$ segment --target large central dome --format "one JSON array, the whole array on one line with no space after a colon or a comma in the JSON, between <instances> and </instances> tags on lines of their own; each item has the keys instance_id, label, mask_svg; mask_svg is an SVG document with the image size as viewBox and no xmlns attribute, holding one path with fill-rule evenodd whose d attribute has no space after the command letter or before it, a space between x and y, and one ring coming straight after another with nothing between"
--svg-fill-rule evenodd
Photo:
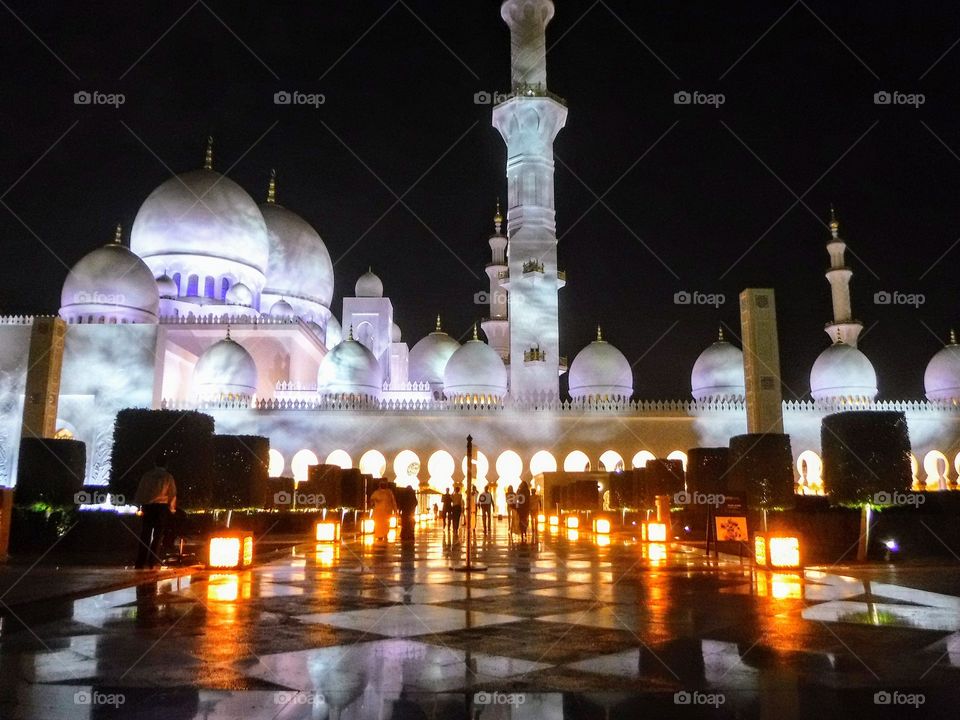
<instances>
[{"instance_id":1,"label":"large central dome","mask_svg":"<svg viewBox=\"0 0 960 720\"><path fill-rule=\"evenodd\" d=\"M157 255L183 254L219 257L246 264L262 272L267 271L269 251L267 229L262 214L254 201L244 189L228 178L212 170L199 169L170 178L151 193L140 208L133 225L130 248L144 260Z\"/></svg>"},{"instance_id":2,"label":"large central dome","mask_svg":"<svg viewBox=\"0 0 960 720\"><path fill-rule=\"evenodd\" d=\"M441 330L438 316L436 330L423 338L415 344L409 353L408 377L413 382L428 382L432 388L438 389L443 385L445 368L450 357L459 349L460 345L457 341Z\"/></svg>"},{"instance_id":3,"label":"large central dome","mask_svg":"<svg viewBox=\"0 0 960 720\"><path fill-rule=\"evenodd\" d=\"M814 400L834 400L873 401L878 393L876 373L869 359L858 349L841 341L837 341L820 354L814 364L810 376L811 394Z\"/></svg>"},{"instance_id":4,"label":"large central dome","mask_svg":"<svg viewBox=\"0 0 960 720\"><path fill-rule=\"evenodd\" d=\"M745 385L743 351L726 341L721 330L718 340L705 349L696 360L691 375L691 394L697 402L715 401L742 401L745 396Z\"/></svg>"}]
</instances>

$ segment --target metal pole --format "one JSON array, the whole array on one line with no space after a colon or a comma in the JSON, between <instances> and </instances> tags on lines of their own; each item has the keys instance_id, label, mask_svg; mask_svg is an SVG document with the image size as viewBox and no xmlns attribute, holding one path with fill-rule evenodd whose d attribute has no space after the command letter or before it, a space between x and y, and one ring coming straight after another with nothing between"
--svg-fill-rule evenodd
<instances>
[{"instance_id":1,"label":"metal pole","mask_svg":"<svg viewBox=\"0 0 960 720\"><path fill-rule=\"evenodd\" d=\"M471 519L472 511L471 513L470 502L472 495L473 483L472 476L473 455L472 442L472 436L467 435L467 463L466 474L467 478L466 501L467 518L465 524L467 535L466 566L470 568L472 554Z\"/></svg>"}]
</instances>

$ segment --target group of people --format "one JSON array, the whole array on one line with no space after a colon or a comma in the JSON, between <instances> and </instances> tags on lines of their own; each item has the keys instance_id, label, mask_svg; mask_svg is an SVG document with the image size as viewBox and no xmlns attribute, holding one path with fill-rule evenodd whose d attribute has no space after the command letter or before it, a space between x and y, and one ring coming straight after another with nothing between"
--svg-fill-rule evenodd
<instances>
[{"instance_id":1,"label":"group of people","mask_svg":"<svg viewBox=\"0 0 960 720\"><path fill-rule=\"evenodd\" d=\"M535 543L537 538L537 519L540 512L540 498L524 479L514 492L513 485L506 487L506 498L509 532L511 541L518 535L521 543L526 543L529 536ZM434 505L434 513L442 520L445 538L453 544L460 543L461 527L465 511L462 487L458 486L447 490L442 496L440 506ZM496 505L494 485L487 483L481 492L473 488L468 499L466 512L471 513L471 525L474 535L480 528L484 536L489 536L493 532L492 523ZM481 521L478 525L477 518L478 513Z\"/></svg>"},{"instance_id":2,"label":"group of people","mask_svg":"<svg viewBox=\"0 0 960 720\"><path fill-rule=\"evenodd\" d=\"M389 535L390 525L390 519L394 514L399 514L400 538L402 543L414 540L418 502L416 491L411 487L397 487L392 491L385 480L381 480L377 489L371 494L370 499L372 506L372 515L374 522L374 538L378 541L386 541Z\"/></svg>"}]
</instances>

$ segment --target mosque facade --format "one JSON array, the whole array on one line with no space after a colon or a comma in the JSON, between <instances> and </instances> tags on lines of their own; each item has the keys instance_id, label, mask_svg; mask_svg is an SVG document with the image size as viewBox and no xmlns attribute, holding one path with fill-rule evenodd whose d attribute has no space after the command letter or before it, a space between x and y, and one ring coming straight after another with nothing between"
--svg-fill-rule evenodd
<instances>
[{"instance_id":1,"label":"mosque facade","mask_svg":"<svg viewBox=\"0 0 960 720\"><path fill-rule=\"evenodd\" d=\"M722 336L706 347L691 369L691 397L657 402L635 398L631 364L601 333L568 364L560 355L559 295L567 281L557 262L553 141L566 122L567 105L547 89L545 32L555 8L551 0L505 0L500 12L511 33L512 91L491 113L507 149L505 217L498 206L490 245L488 313L471 338L462 343L445 333L439 316L434 330L411 345L405 341L383 282L372 269L356 279L353 294L332 308L335 269L318 230L280 202L272 175L265 202L258 204L245 189L215 170L210 143L202 167L167 179L141 203L126 243L119 227L112 241L84 256L63 282L59 315L66 324L62 366L56 398L56 435L85 441L88 458L86 484L108 483L115 413L124 408L198 409L215 417L217 433L261 435L271 439L271 475L305 479L308 465L327 462L412 484L446 487L463 477L465 437L470 433L479 447L478 476L505 486L543 471L630 468L657 456L685 459L688 448L726 446L730 437L747 432L743 352ZM832 215L826 245L833 317L825 327L830 342L810 370L811 401L782 403L784 431L791 436L799 492L820 492L820 424L825 414L848 409L899 410L907 414L917 482L943 489L960 474L960 370L960 347L954 338L929 361L924 378L926 401L877 400L879 382L870 359L857 347L862 324L852 316L845 242ZM0 317L0 484L15 485L32 334L40 316ZM569 399L560 396L559 377L568 373Z\"/></svg>"}]
</instances>

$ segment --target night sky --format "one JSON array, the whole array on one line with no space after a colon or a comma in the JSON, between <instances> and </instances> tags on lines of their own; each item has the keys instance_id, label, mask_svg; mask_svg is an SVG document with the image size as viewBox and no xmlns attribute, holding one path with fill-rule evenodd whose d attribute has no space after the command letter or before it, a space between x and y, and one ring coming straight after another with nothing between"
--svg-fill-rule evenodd
<instances>
[{"instance_id":1,"label":"night sky","mask_svg":"<svg viewBox=\"0 0 960 720\"><path fill-rule=\"evenodd\" d=\"M689 398L689 370L721 323L738 335L738 292L749 285L776 288L785 397L809 397L808 369L829 341L822 328L831 316L825 245L829 204L835 204L852 269L854 314L865 323L860 346L878 370L881 398L921 398L923 369L953 323L960 328L955 277L960 253L960 135L957 80L960 68L960 14L955 3L715 2L679 3L559 0L548 34L549 87L569 103L568 123L557 139L556 199L560 265L569 275L561 296L561 348L570 358L594 336L597 322L634 365L640 398ZM211 2L13 2L0 12L0 45L3 49L0 231L4 250L0 313L54 313L67 269L88 251L108 241L118 220L128 229L147 194L174 173L200 167L206 135L215 136L215 165L262 201L270 167L278 168L279 201L316 226L336 263L335 314L368 264L381 276L406 342L412 343L431 330L438 311L452 335L463 336L486 309L472 303L472 294L485 288L494 200L504 196L505 145L490 124L490 105L474 104L474 93L509 89L509 35L496 1L428 0L277 3ZM324 93L321 108L274 105L274 92ZM73 104L75 91L125 94L121 108ZM725 294L720 308L673 304L680 290ZM724 94L720 108L674 104L677 91ZM922 307L874 304L877 291L923 294ZM878 91L924 94L923 106L874 104Z\"/></svg>"}]
</instances>

